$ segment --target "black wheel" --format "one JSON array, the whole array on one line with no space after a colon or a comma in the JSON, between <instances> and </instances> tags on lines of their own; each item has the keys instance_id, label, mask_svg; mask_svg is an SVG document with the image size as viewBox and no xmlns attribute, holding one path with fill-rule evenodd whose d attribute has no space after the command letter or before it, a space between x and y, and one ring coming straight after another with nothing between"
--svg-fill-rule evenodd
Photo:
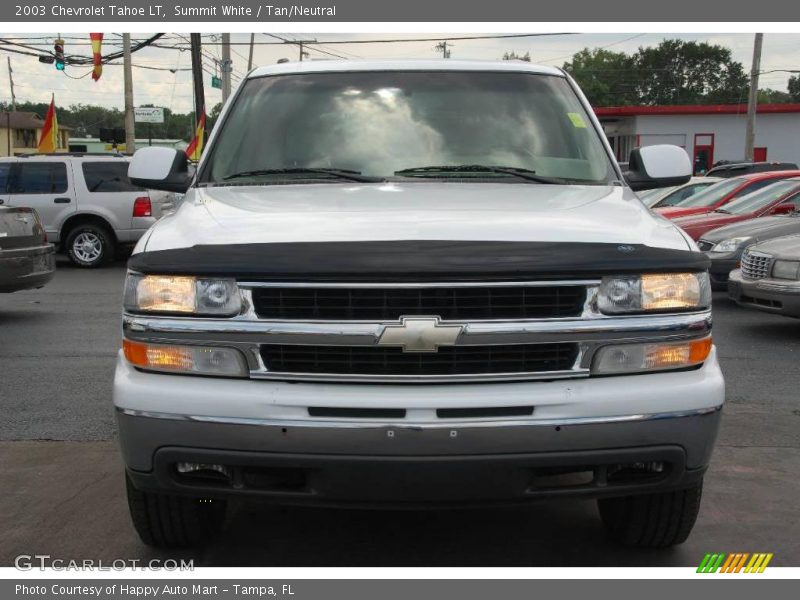
<instances>
[{"instance_id":1,"label":"black wheel","mask_svg":"<svg viewBox=\"0 0 800 600\"><path fill-rule=\"evenodd\" d=\"M71 261L77 266L87 268L96 268L113 259L115 251L113 237L107 229L99 225L89 223L78 225L70 230L66 238L65 245L66 251Z\"/></svg>"},{"instance_id":2,"label":"black wheel","mask_svg":"<svg viewBox=\"0 0 800 600\"><path fill-rule=\"evenodd\" d=\"M202 544L220 529L225 517L226 501L187 497L139 491L126 474L127 497L131 517L135 528L141 540L147 545L162 548L175 548L192 546Z\"/></svg>"},{"instance_id":3,"label":"black wheel","mask_svg":"<svg viewBox=\"0 0 800 600\"><path fill-rule=\"evenodd\" d=\"M686 540L694 525L698 514L702 492L702 480L694 486L686 489L675 491L598 500L599 513L608 534L612 539L626 546L660 548L681 544Z\"/></svg>"}]
</instances>

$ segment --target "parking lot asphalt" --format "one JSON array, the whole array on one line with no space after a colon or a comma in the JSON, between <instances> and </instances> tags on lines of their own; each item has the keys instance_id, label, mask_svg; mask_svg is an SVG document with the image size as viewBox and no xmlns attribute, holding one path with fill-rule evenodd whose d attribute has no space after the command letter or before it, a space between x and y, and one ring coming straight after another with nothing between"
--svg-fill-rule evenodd
<instances>
[{"instance_id":1,"label":"parking lot asphalt","mask_svg":"<svg viewBox=\"0 0 800 600\"><path fill-rule=\"evenodd\" d=\"M774 552L773 565L800 566L800 397L797 365L800 358L800 321L736 308L722 292L714 295L714 336L727 385L727 403L698 522L688 542L669 550L634 551L611 544L604 537L593 502L572 500L536 504L523 509L400 512L266 507L247 502L232 505L226 531L204 550L163 554L141 545L128 520L121 463L116 446L110 396L115 356L120 343L119 316L125 264L91 271L77 269L60 259L55 280L40 290L0 296L0 533L0 566L11 565L18 554L44 554L66 559L192 558L198 566L697 566L706 552Z\"/></svg>"}]
</instances>

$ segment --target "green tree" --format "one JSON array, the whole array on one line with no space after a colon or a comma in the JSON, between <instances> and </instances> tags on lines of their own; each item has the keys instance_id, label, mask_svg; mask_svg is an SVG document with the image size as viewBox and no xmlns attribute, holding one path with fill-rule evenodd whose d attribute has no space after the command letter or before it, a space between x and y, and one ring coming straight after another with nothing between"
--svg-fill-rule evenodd
<instances>
[{"instance_id":1,"label":"green tree","mask_svg":"<svg viewBox=\"0 0 800 600\"><path fill-rule=\"evenodd\" d=\"M593 106L608 106L627 105L639 103L636 91L637 76L634 70L634 59L624 53L610 51L603 49L593 49L585 48L574 55L570 61L564 63L563 67L577 82Z\"/></svg>"},{"instance_id":2,"label":"green tree","mask_svg":"<svg viewBox=\"0 0 800 600\"><path fill-rule=\"evenodd\" d=\"M634 62L638 77L637 94L640 103L647 105L739 103L747 100L748 78L741 63L733 60L730 49L707 43L672 39L663 41L656 47L640 48L634 56Z\"/></svg>"},{"instance_id":3,"label":"green tree","mask_svg":"<svg viewBox=\"0 0 800 600\"><path fill-rule=\"evenodd\" d=\"M789 78L788 83L788 92L792 102L800 102L800 76L794 75Z\"/></svg>"},{"instance_id":4,"label":"green tree","mask_svg":"<svg viewBox=\"0 0 800 600\"><path fill-rule=\"evenodd\" d=\"M769 88L764 89L759 89L758 94L758 103L763 104L770 104L789 103L793 101L791 96L789 93Z\"/></svg>"},{"instance_id":5,"label":"green tree","mask_svg":"<svg viewBox=\"0 0 800 600\"><path fill-rule=\"evenodd\" d=\"M518 54L514 51L509 52L505 52L502 58L504 60L518 60L526 62L531 62L530 52L527 52L523 55Z\"/></svg>"},{"instance_id":6,"label":"green tree","mask_svg":"<svg viewBox=\"0 0 800 600\"><path fill-rule=\"evenodd\" d=\"M220 115L223 106L224 105L220 102L213 106L211 111L207 117L207 127L208 133L212 131Z\"/></svg>"}]
</instances>

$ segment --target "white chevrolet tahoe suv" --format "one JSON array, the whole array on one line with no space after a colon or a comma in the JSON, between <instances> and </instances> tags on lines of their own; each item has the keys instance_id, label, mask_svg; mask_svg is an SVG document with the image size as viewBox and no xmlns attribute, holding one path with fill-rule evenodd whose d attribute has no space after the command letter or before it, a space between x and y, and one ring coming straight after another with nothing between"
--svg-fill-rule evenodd
<instances>
[{"instance_id":1,"label":"white chevrolet tahoe suv","mask_svg":"<svg viewBox=\"0 0 800 600\"><path fill-rule=\"evenodd\" d=\"M160 220L141 238L129 262L124 298L123 333L113 392L133 522L144 543L162 547L198 543L223 524L227 498L242 496L277 503L408 508L520 504L571 497L597 497L600 516L611 538L628 545L656 547L682 543L693 527L724 401L724 385L712 341L708 261L680 229L646 209L633 191L687 182L692 168L684 150L669 145L635 149L623 174L586 99L568 75L557 69L524 64L445 60L418 62L307 62L253 70L224 108L195 174L182 153L162 148L143 149L133 158L128 175L140 186L187 193L177 212Z\"/></svg>"}]
</instances>

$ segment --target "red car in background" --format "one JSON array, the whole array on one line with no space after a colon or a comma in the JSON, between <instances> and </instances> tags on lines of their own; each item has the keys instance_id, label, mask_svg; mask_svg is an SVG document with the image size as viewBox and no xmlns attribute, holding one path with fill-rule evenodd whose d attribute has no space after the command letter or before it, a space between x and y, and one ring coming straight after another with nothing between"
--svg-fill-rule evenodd
<instances>
[{"instance_id":1,"label":"red car in background","mask_svg":"<svg viewBox=\"0 0 800 600\"><path fill-rule=\"evenodd\" d=\"M695 240L699 240L702 235L709 231L726 225L759 217L773 215L784 215L800 210L800 177L774 182L764 188L748 194L728 203L723 207L703 214L677 218L673 221Z\"/></svg>"},{"instance_id":2,"label":"red car in background","mask_svg":"<svg viewBox=\"0 0 800 600\"><path fill-rule=\"evenodd\" d=\"M756 173L730 178L713 185L678 204L670 207L659 207L657 203L652 209L659 214L670 219L692 215L707 213L719 208L733 200L744 196L769 185L777 180L800 176L800 170L787 170Z\"/></svg>"}]
</instances>

